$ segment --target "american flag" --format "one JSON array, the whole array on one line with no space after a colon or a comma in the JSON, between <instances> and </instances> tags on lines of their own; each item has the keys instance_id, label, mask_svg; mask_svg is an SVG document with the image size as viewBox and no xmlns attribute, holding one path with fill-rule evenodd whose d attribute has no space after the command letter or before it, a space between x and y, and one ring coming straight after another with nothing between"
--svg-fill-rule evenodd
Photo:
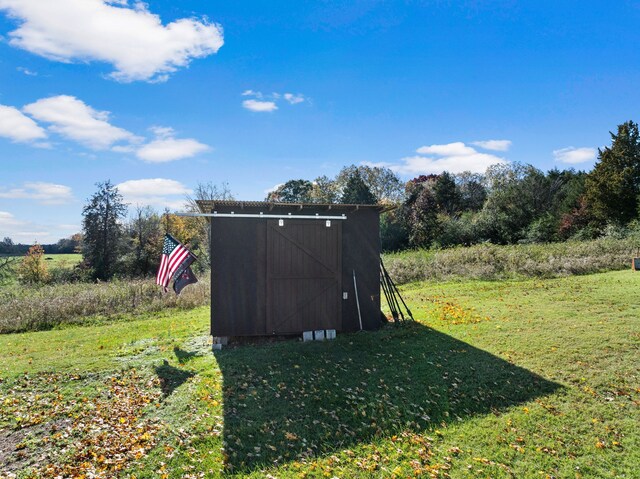
<instances>
[{"instance_id":1,"label":"american flag","mask_svg":"<svg viewBox=\"0 0 640 479\"><path fill-rule=\"evenodd\" d=\"M156 279L156 284L163 286L166 292L169 283L174 274L178 271L182 272L187 267L193 262L195 256L186 249L183 245L170 235L166 233L164 240L161 262L158 271Z\"/></svg>"}]
</instances>

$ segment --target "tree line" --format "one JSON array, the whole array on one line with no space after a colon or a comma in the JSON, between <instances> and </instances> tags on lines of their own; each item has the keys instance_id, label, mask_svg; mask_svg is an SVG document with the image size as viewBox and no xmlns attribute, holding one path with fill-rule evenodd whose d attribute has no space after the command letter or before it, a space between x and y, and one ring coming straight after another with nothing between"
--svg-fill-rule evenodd
<instances>
[{"instance_id":1,"label":"tree line","mask_svg":"<svg viewBox=\"0 0 640 479\"><path fill-rule=\"evenodd\" d=\"M40 244L45 254L67 254L80 253L81 233L77 233L69 237L61 239L58 242L50 244ZM0 255L7 256L22 255L26 254L31 246L31 244L15 243L13 241L10 237L4 237L0 242Z\"/></svg>"},{"instance_id":2,"label":"tree line","mask_svg":"<svg viewBox=\"0 0 640 479\"><path fill-rule=\"evenodd\" d=\"M353 165L345 168L333 179L323 176L311 181L300 179L290 180L269 193L266 200L329 203L341 199L345 202L391 204L397 207L381 217L381 238L383 250L392 251L408 248L446 247L487 242L499 244L556 242L572 239L590 239L607 234L625 235L625 231L638 228L640 197L640 138L637 124L631 120L618 126L616 132L611 132L611 145L599 150L597 162L591 172L555 168L545 172L529 164L511 163L492 165L484 174L444 172L440 174L421 175L404 183L388 168ZM349 182L357 178L364 184L366 191L361 186L357 195L344 201L353 191Z\"/></svg>"},{"instance_id":3,"label":"tree line","mask_svg":"<svg viewBox=\"0 0 640 479\"><path fill-rule=\"evenodd\" d=\"M599 150L597 162L591 172L553 169L545 172L529 164L511 163L493 165L483 174L464 172L421 175L403 183L390 168L361 165L346 166L333 178L321 176L313 180L291 179L267 194L266 201L304 203L384 204L395 207L381 216L381 242L384 251L476 244L486 242L501 244L554 242L572 239L589 239L608 234L624 235L626 231L640 229L640 136L637 123L630 121L619 125L611 135L611 145ZM147 206L137 206L130 211L117 189L110 181L97 184L97 191L87 201L83 209L82 233L38 249L39 254L59 252L82 252L83 262L70 275L74 278L108 279L116 275L126 277L148 276L155 273L165 233L169 233L188 246L199 258L195 268L206 269L210 267L209 249L210 233L206 218L177 216L166 209L162 214ZM196 200L233 200L228 184L220 186L209 183L198 185L193 194L184 199L186 211L199 211ZM8 237L0 243L0 253L19 254Z\"/></svg>"}]
</instances>

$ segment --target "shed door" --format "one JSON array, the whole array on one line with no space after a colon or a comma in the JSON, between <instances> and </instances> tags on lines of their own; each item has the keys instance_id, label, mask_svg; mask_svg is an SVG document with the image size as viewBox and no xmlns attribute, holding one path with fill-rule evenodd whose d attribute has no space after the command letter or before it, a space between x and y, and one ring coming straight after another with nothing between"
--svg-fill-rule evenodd
<instances>
[{"instance_id":1,"label":"shed door","mask_svg":"<svg viewBox=\"0 0 640 479\"><path fill-rule=\"evenodd\" d=\"M268 220L267 225L267 266L266 270L267 322L267 334L297 333L317 329L340 329L341 319L341 260L342 226L340 220L331 220L329 226L323 220L292 220L284 219L281 227L278 220Z\"/></svg>"}]
</instances>

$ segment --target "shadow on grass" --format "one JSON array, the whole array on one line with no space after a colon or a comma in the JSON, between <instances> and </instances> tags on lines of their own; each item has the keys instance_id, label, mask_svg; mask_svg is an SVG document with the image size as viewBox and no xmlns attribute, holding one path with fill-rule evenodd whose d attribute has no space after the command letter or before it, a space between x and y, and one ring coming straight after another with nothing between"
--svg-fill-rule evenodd
<instances>
[{"instance_id":1,"label":"shadow on grass","mask_svg":"<svg viewBox=\"0 0 640 479\"><path fill-rule=\"evenodd\" d=\"M164 397L171 395L176 389L186 382L189 378L193 377L195 373L177 368L171 365L165 360L163 364L154 367L156 374L160 380L160 386Z\"/></svg>"},{"instance_id":2,"label":"shadow on grass","mask_svg":"<svg viewBox=\"0 0 640 479\"><path fill-rule=\"evenodd\" d=\"M190 351L186 351L177 346L174 346L174 353L177 359L180 364L184 364L189 361L198 356L199 356L198 352Z\"/></svg>"},{"instance_id":3,"label":"shadow on grass","mask_svg":"<svg viewBox=\"0 0 640 479\"><path fill-rule=\"evenodd\" d=\"M501 410L552 392L560 386L513 364L444 334L418 324L410 324L400 328L388 327L376 333L368 332L339 336L337 340L323 343L282 343L259 347L243 347L215 352L223 377L225 439L230 466L236 471L329 453L380 437L387 437L405 430L417 432L437 427L441 424Z\"/></svg>"}]
</instances>

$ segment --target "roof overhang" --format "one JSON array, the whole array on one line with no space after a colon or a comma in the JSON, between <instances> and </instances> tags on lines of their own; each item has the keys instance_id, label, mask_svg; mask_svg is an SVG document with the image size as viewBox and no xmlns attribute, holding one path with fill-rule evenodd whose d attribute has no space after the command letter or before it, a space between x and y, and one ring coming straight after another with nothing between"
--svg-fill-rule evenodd
<instances>
[{"instance_id":1,"label":"roof overhang","mask_svg":"<svg viewBox=\"0 0 640 479\"><path fill-rule=\"evenodd\" d=\"M372 210L382 213L390 211L398 207L394 204L377 204L373 205L355 204L323 203L298 203L282 202L219 200L197 200L196 202L200 210L204 213L208 213L214 211L218 208L236 208L241 211L244 209L263 209L268 212L276 208L296 209L300 210L307 209L312 209L316 211L332 211L344 213L356 211L361 209Z\"/></svg>"}]
</instances>

